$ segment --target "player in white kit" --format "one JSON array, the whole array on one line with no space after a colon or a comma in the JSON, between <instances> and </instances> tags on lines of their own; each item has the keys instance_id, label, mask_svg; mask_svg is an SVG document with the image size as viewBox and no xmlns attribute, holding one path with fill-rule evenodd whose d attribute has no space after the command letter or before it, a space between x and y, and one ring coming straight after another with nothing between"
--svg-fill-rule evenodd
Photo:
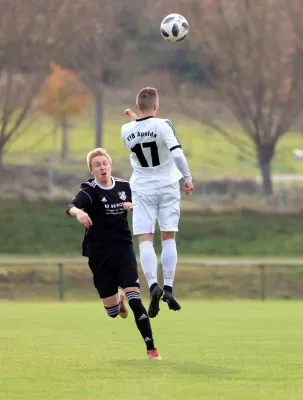
<instances>
[{"instance_id":1,"label":"player in white kit","mask_svg":"<svg viewBox=\"0 0 303 400\"><path fill-rule=\"evenodd\" d=\"M177 251L175 238L178 228L180 213L180 201L181 197L179 181L183 176L184 182L183 191L189 196L193 191L192 178L189 169L188 164L171 122L165 119L155 118L159 104L157 89L146 87L139 92L136 99L136 107L138 111L138 116L129 109L125 110L123 114L132 121L122 126L121 134L124 145L131 151L130 160L133 170L130 182L132 192L133 214L133 234L138 236L141 265L150 289L150 302L148 312L150 319L158 315L160 298L167 303L170 310L180 310L181 306L174 296L172 289L177 262ZM161 233L162 248L161 261L163 272L164 286L163 290L158 283L157 274L157 257L153 245L153 237L156 221L158 221Z\"/></svg>"}]
</instances>

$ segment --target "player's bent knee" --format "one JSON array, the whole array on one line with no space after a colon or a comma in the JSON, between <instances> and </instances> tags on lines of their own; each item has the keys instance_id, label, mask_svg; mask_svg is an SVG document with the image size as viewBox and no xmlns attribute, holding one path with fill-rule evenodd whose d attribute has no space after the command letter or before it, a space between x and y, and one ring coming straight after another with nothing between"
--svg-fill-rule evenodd
<instances>
[{"instance_id":1,"label":"player's bent knee","mask_svg":"<svg viewBox=\"0 0 303 400\"><path fill-rule=\"evenodd\" d=\"M135 287L130 287L124 288L124 290L125 294L129 292L134 292L139 293L140 291L139 287L137 286L133 286Z\"/></svg>"},{"instance_id":2,"label":"player's bent knee","mask_svg":"<svg viewBox=\"0 0 303 400\"><path fill-rule=\"evenodd\" d=\"M137 237L138 242L139 244L145 241L148 241L153 242L153 237L154 237L153 233L148 233L146 234L139 234Z\"/></svg>"},{"instance_id":3,"label":"player's bent knee","mask_svg":"<svg viewBox=\"0 0 303 400\"><path fill-rule=\"evenodd\" d=\"M176 237L176 232L167 232L163 231L162 233L161 231L161 240L163 241L173 239L177 238Z\"/></svg>"}]
</instances>

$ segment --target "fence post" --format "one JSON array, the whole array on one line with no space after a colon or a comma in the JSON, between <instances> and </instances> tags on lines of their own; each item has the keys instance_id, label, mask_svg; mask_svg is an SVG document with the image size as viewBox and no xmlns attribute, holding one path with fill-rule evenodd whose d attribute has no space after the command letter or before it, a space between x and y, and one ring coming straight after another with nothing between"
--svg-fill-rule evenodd
<instances>
[{"instance_id":1,"label":"fence post","mask_svg":"<svg viewBox=\"0 0 303 400\"><path fill-rule=\"evenodd\" d=\"M62 263L58 263L58 288L59 300L62 301L63 301L64 297L64 266Z\"/></svg>"},{"instance_id":2,"label":"fence post","mask_svg":"<svg viewBox=\"0 0 303 400\"><path fill-rule=\"evenodd\" d=\"M266 297L266 280L265 269L265 265L260 265L260 297L262 301L264 301Z\"/></svg>"}]
</instances>

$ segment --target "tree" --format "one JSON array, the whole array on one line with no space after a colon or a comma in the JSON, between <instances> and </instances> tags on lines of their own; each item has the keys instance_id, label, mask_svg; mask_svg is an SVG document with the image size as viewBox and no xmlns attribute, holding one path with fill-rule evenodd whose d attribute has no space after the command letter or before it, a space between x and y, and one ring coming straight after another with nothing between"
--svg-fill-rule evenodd
<instances>
[{"instance_id":1,"label":"tree","mask_svg":"<svg viewBox=\"0 0 303 400\"><path fill-rule=\"evenodd\" d=\"M194 0L189 3L185 0L180 0L178 6L179 12L184 13L190 22L190 30L187 43L191 48L193 56L205 74L209 84L213 87L216 95L215 100L217 104L223 103L229 110L240 126L242 131L253 145L262 177L264 195L272 195L271 163L279 140L287 133L302 111L303 101L303 77L302 36L298 37L289 10L299 4L299 0ZM202 121L208 123L232 141L237 141L234 133L218 123L218 118L211 120L204 114L197 96L191 103L196 105L188 111ZM190 94L192 98L197 88L192 87L184 95ZM199 88L200 99L203 93ZM297 19L298 25L303 23Z\"/></svg>"},{"instance_id":2,"label":"tree","mask_svg":"<svg viewBox=\"0 0 303 400\"><path fill-rule=\"evenodd\" d=\"M101 0L90 0L90 13L89 22L91 30L89 34L84 34L79 42L75 42L75 45L70 49L67 61L69 65L79 73L81 78L93 95L95 103L95 147L101 147L103 139L103 104L104 88L106 84L117 84L120 79L120 75L124 68L123 61L128 49L131 39L136 38L138 20L136 7L139 2L133 1L127 4L119 0L115 0L108 2Z\"/></svg>"},{"instance_id":3,"label":"tree","mask_svg":"<svg viewBox=\"0 0 303 400\"><path fill-rule=\"evenodd\" d=\"M49 115L55 119L61 127L62 131L61 161L68 162L69 158L69 142L68 121L70 117L82 115L86 106L90 100L90 96L82 83L74 72L68 69L64 69L55 63L54 62L50 64L51 73L46 77L45 84L37 100L35 108Z\"/></svg>"},{"instance_id":4,"label":"tree","mask_svg":"<svg viewBox=\"0 0 303 400\"><path fill-rule=\"evenodd\" d=\"M16 139L25 132L25 124L29 117L33 101L39 91L44 79L48 72L48 65L51 60L59 56L77 36L77 32L81 33L82 19L86 9L86 2L79 0L33 0L29 1L17 0L0 0L0 93L0 168L3 163L3 155L9 143Z\"/></svg>"}]
</instances>

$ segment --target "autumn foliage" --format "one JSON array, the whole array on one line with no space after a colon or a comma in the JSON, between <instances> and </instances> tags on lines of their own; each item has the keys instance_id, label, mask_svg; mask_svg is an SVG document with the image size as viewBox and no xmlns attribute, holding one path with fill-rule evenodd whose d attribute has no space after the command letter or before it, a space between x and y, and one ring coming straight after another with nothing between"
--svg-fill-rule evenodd
<instances>
[{"instance_id":1,"label":"autumn foliage","mask_svg":"<svg viewBox=\"0 0 303 400\"><path fill-rule=\"evenodd\" d=\"M61 67L55 63L50 63L51 73L46 77L45 84L36 103L36 108L61 121L70 117L83 115L86 105L90 102L91 97L77 76L73 71Z\"/></svg>"}]
</instances>

